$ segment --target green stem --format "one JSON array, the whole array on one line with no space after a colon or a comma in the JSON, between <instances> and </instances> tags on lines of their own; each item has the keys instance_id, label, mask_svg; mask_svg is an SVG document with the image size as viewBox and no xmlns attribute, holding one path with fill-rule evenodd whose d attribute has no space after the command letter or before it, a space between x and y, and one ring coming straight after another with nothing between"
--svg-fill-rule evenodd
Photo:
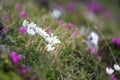
<instances>
[{"instance_id":1,"label":"green stem","mask_svg":"<svg viewBox=\"0 0 120 80\"><path fill-rule=\"evenodd\" d=\"M108 42L106 41L104 36L100 30L95 26L95 28L100 34L103 38L105 42L105 43L108 47L113 58L115 62L116 64L117 62L117 61L112 51L111 47L110 47Z\"/></svg>"}]
</instances>

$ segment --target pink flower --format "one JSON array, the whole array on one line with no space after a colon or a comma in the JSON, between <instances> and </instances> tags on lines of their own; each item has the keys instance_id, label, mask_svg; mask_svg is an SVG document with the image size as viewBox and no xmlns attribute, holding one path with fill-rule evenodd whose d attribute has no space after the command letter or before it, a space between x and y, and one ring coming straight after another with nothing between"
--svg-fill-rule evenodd
<instances>
[{"instance_id":1,"label":"pink flower","mask_svg":"<svg viewBox=\"0 0 120 80\"><path fill-rule=\"evenodd\" d=\"M7 33L7 29L5 28L3 28L2 31L5 35Z\"/></svg>"},{"instance_id":2,"label":"pink flower","mask_svg":"<svg viewBox=\"0 0 120 80\"><path fill-rule=\"evenodd\" d=\"M21 12L19 16L21 18L26 18L27 19L28 18L28 14L25 12Z\"/></svg>"},{"instance_id":3,"label":"pink flower","mask_svg":"<svg viewBox=\"0 0 120 80\"><path fill-rule=\"evenodd\" d=\"M26 68L22 68L21 71L22 74L26 74L27 73L27 69Z\"/></svg>"},{"instance_id":4,"label":"pink flower","mask_svg":"<svg viewBox=\"0 0 120 80\"><path fill-rule=\"evenodd\" d=\"M24 9L23 5L18 5L17 8L19 11L23 11Z\"/></svg>"},{"instance_id":5,"label":"pink flower","mask_svg":"<svg viewBox=\"0 0 120 80\"><path fill-rule=\"evenodd\" d=\"M115 45L120 46L120 38L112 38L112 41Z\"/></svg>"},{"instance_id":6,"label":"pink flower","mask_svg":"<svg viewBox=\"0 0 120 80\"><path fill-rule=\"evenodd\" d=\"M117 80L115 74L111 74L113 75L110 75L111 80Z\"/></svg>"},{"instance_id":7,"label":"pink flower","mask_svg":"<svg viewBox=\"0 0 120 80\"><path fill-rule=\"evenodd\" d=\"M79 34L75 31L74 31L71 36L72 38L76 38L78 35Z\"/></svg>"},{"instance_id":8,"label":"pink flower","mask_svg":"<svg viewBox=\"0 0 120 80\"><path fill-rule=\"evenodd\" d=\"M51 30L49 26L46 30L47 33L50 34L51 34Z\"/></svg>"},{"instance_id":9,"label":"pink flower","mask_svg":"<svg viewBox=\"0 0 120 80\"><path fill-rule=\"evenodd\" d=\"M19 33L24 34L26 33L27 29L24 27L20 27L19 29Z\"/></svg>"},{"instance_id":10,"label":"pink flower","mask_svg":"<svg viewBox=\"0 0 120 80\"><path fill-rule=\"evenodd\" d=\"M102 9L100 4L96 2L91 2L93 3L88 3L87 6L88 10L92 11L94 13L99 13L103 10Z\"/></svg>"},{"instance_id":11,"label":"pink flower","mask_svg":"<svg viewBox=\"0 0 120 80\"><path fill-rule=\"evenodd\" d=\"M8 22L9 21L9 17L7 15L3 15L5 16L2 16L2 21Z\"/></svg>"},{"instance_id":12,"label":"pink flower","mask_svg":"<svg viewBox=\"0 0 120 80\"><path fill-rule=\"evenodd\" d=\"M95 52L95 48L89 48L89 50L87 51L91 52L89 53L93 55Z\"/></svg>"},{"instance_id":13,"label":"pink flower","mask_svg":"<svg viewBox=\"0 0 120 80\"><path fill-rule=\"evenodd\" d=\"M63 22L60 20L57 21L58 26L61 26Z\"/></svg>"},{"instance_id":14,"label":"pink flower","mask_svg":"<svg viewBox=\"0 0 120 80\"><path fill-rule=\"evenodd\" d=\"M10 55L11 60L13 64L15 64L19 63L21 59L21 55L19 54L14 53L16 52L11 52Z\"/></svg>"},{"instance_id":15,"label":"pink flower","mask_svg":"<svg viewBox=\"0 0 120 80\"><path fill-rule=\"evenodd\" d=\"M66 23L66 27L71 30L74 30L75 28L75 27L72 23L68 23L67 25Z\"/></svg>"},{"instance_id":16,"label":"pink flower","mask_svg":"<svg viewBox=\"0 0 120 80\"><path fill-rule=\"evenodd\" d=\"M101 61L102 59L100 55L96 55L95 59L96 57L96 60Z\"/></svg>"}]
</instances>

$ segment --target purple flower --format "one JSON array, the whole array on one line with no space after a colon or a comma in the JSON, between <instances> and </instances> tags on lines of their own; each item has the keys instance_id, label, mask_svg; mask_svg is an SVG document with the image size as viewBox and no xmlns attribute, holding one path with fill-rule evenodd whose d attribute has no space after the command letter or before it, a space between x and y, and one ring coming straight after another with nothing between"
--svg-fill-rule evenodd
<instances>
[{"instance_id":1,"label":"purple flower","mask_svg":"<svg viewBox=\"0 0 120 80\"><path fill-rule=\"evenodd\" d=\"M112 42L115 43L116 41L116 39L114 38L112 38Z\"/></svg>"},{"instance_id":2,"label":"purple flower","mask_svg":"<svg viewBox=\"0 0 120 80\"><path fill-rule=\"evenodd\" d=\"M89 53L93 55L95 52L95 48L91 48L93 47L89 48L88 51L91 52Z\"/></svg>"},{"instance_id":3,"label":"purple flower","mask_svg":"<svg viewBox=\"0 0 120 80\"><path fill-rule=\"evenodd\" d=\"M26 74L27 73L27 69L26 68L22 68L21 70L21 74Z\"/></svg>"},{"instance_id":4,"label":"purple flower","mask_svg":"<svg viewBox=\"0 0 120 80\"><path fill-rule=\"evenodd\" d=\"M7 15L3 15L5 16L2 16L2 21L8 22L9 21L9 17Z\"/></svg>"},{"instance_id":5,"label":"purple flower","mask_svg":"<svg viewBox=\"0 0 120 80\"><path fill-rule=\"evenodd\" d=\"M69 4L68 2L67 9L67 10L71 12L75 12L77 8L77 4L74 2L70 2Z\"/></svg>"},{"instance_id":6,"label":"purple flower","mask_svg":"<svg viewBox=\"0 0 120 80\"><path fill-rule=\"evenodd\" d=\"M51 30L50 27L47 27L46 32L49 34L51 34Z\"/></svg>"},{"instance_id":7,"label":"purple flower","mask_svg":"<svg viewBox=\"0 0 120 80\"><path fill-rule=\"evenodd\" d=\"M19 33L24 34L26 33L27 29L24 27L20 27L19 29Z\"/></svg>"},{"instance_id":8,"label":"purple flower","mask_svg":"<svg viewBox=\"0 0 120 80\"><path fill-rule=\"evenodd\" d=\"M26 18L27 19L28 18L28 14L25 12L21 12L19 16L21 18Z\"/></svg>"},{"instance_id":9,"label":"purple flower","mask_svg":"<svg viewBox=\"0 0 120 80\"><path fill-rule=\"evenodd\" d=\"M10 55L11 60L13 64L15 64L19 63L21 59L21 55L19 54L14 53L16 52L11 52Z\"/></svg>"},{"instance_id":10,"label":"purple flower","mask_svg":"<svg viewBox=\"0 0 120 80\"><path fill-rule=\"evenodd\" d=\"M88 10L92 11L94 13L100 13L102 9L100 4L96 2L92 2L94 3L88 3L87 6Z\"/></svg>"},{"instance_id":11,"label":"purple flower","mask_svg":"<svg viewBox=\"0 0 120 80\"><path fill-rule=\"evenodd\" d=\"M71 23L68 23L67 25L66 23L66 27L71 30L75 30L75 26Z\"/></svg>"},{"instance_id":12,"label":"purple flower","mask_svg":"<svg viewBox=\"0 0 120 80\"><path fill-rule=\"evenodd\" d=\"M72 38L76 38L78 35L79 34L75 31L74 31L71 36Z\"/></svg>"},{"instance_id":13,"label":"purple flower","mask_svg":"<svg viewBox=\"0 0 120 80\"><path fill-rule=\"evenodd\" d=\"M2 29L3 34L6 34L7 33L7 29L5 28Z\"/></svg>"},{"instance_id":14,"label":"purple flower","mask_svg":"<svg viewBox=\"0 0 120 80\"><path fill-rule=\"evenodd\" d=\"M58 20L57 22L58 26L61 26L63 22L61 21L63 20Z\"/></svg>"},{"instance_id":15,"label":"purple flower","mask_svg":"<svg viewBox=\"0 0 120 80\"><path fill-rule=\"evenodd\" d=\"M102 59L100 55L96 55L95 59L96 57L96 60L101 61Z\"/></svg>"},{"instance_id":16,"label":"purple flower","mask_svg":"<svg viewBox=\"0 0 120 80\"><path fill-rule=\"evenodd\" d=\"M24 9L23 5L18 5L17 8L19 11L23 11Z\"/></svg>"},{"instance_id":17,"label":"purple flower","mask_svg":"<svg viewBox=\"0 0 120 80\"><path fill-rule=\"evenodd\" d=\"M112 38L112 41L115 45L120 46L120 38Z\"/></svg>"},{"instance_id":18,"label":"purple flower","mask_svg":"<svg viewBox=\"0 0 120 80\"><path fill-rule=\"evenodd\" d=\"M110 75L110 79L113 80L117 80L115 74L111 74L113 75Z\"/></svg>"}]
</instances>

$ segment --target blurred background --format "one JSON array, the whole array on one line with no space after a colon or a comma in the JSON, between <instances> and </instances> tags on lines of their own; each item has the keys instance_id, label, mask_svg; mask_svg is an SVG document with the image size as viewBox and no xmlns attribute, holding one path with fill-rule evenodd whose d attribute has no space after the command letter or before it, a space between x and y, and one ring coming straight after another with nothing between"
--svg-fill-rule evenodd
<instances>
[{"instance_id":1,"label":"blurred background","mask_svg":"<svg viewBox=\"0 0 120 80\"><path fill-rule=\"evenodd\" d=\"M118 37L119 35L119 25L120 5L120 1L118 0L111 0L107 1L101 0L63 0L65 1L61 0L16 0L18 1L13 0L9 1L10 0L1 0L1 4L5 5L4 9L2 10L0 14L3 15L11 15L12 11L9 9L15 9L16 7L16 6L20 5L25 8L24 9L24 10L30 17L34 15L39 15L39 16L44 13L44 15L50 15L48 14L53 12L56 16L58 17L55 19L61 20L65 22L70 22L76 25L77 25L77 27L81 29L81 27L83 27L93 29L94 25L95 26L99 27L104 34L105 35L109 36L113 36ZM39 13L40 10L41 13ZM55 11L57 12L55 13L54 13ZM29 12L30 11L32 12ZM38 11L38 14L37 12ZM35 16L34 17L35 19Z\"/></svg>"},{"instance_id":2,"label":"blurred background","mask_svg":"<svg viewBox=\"0 0 120 80\"><path fill-rule=\"evenodd\" d=\"M88 47L83 43L84 41L84 36L87 38L90 32L95 31L99 35L101 34L97 31L99 30L105 37L105 39L109 39L111 41L112 38L120 37L120 0L0 0L0 55L0 80L56 80L119 80L120 78L119 73L115 72L115 76L116 75L118 79L113 79L114 75L110 76L106 74L105 69L107 65L112 64L112 66L114 62L113 60L109 54L110 52L107 46L111 46L115 55L116 59L118 59L118 63L120 62L119 57L120 44L120 40L118 39L117 47L113 45L107 45L103 42L100 48L98 55L93 56L91 56L87 50ZM26 37L23 33L21 36L19 29L22 25L22 24L25 19L36 24L40 27L46 30L46 33L48 30L48 33L52 32L60 38L61 44L58 49L57 49L53 52L48 52L44 50L44 45L45 46L44 40L43 40L37 36L33 37L29 36L28 37L26 42ZM25 58L22 58L21 63L17 64L17 65L12 63L10 56L9 58L9 53L13 51L16 51L16 53L20 53ZM63 55L59 55L58 61L55 61L53 57L50 56L51 54L45 55L42 53L52 53L52 56L53 55L57 53L58 54L62 54ZM29 53L28 59L27 57L26 59L26 54L28 54ZM95 29L95 25L99 29L97 30ZM101 60L101 56L105 60L103 61ZM36 52L36 47L39 48ZM5 30L2 30L4 26ZM99 53L102 53L99 57ZM97 56L98 61L97 59L96 61L96 56ZM2 31L4 34L1 33ZM4 50L4 52L1 51ZM101 35L100 38L101 40Z\"/></svg>"}]
</instances>

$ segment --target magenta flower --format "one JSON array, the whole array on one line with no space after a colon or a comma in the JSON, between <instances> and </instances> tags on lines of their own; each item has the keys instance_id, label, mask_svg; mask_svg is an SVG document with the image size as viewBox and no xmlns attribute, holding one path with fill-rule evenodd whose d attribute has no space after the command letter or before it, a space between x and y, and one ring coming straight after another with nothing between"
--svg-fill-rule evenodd
<instances>
[{"instance_id":1,"label":"magenta flower","mask_svg":"<svg viewBox=\"0 0 120 80\"><path fill-rule=\"evenodd\" d=\"M61 26L63 24L62 20L58 20L57 22L58 26Z\"/></svg>"},{"instance_id":2,"label":"magenta flower","mask_svg":"<svg viewBox=\"0 0 120 80\"><path fill-rule=\"evenodd\" d=\"M3 34L6 34L7 33L7 29L5 28L2 29Z\"/></svg>"},{"instance_id":3,"label":"magenta flower","mask_svg":"<svg viewBox=\"0 0 120 80\"><path fill-rule=\"evenodd\" d=\"M89 48L88 51L91 52L89 53L93 55L95 52L95 48L91 48L93 47Z\"/></svg>"},{"instance_id":4,"label":"magenta flower","mask_svg":"<svg viewBox=\"0 0 120 80\"><path fill-rule=\"evenodd\" d=\"M75 28L75 27L72 23L68 23L67 25L66 23L66 27L71 30L74 30Z\"/></svg>"},{"instance_id":5,"label":"magenta flower","mask_svg":"<svg viewBox=\"0 0 120 80\"><path fill-rule=\"evenodd\" d=\"M19 29L19 33L24 34L26 33L27 29L24 27L20 27Z\"/></svg>"},{"instance_id":6,"label":"magenta flower","mask_svg":"<svg viewBox=\"0 0 120 80\"><path fill-rule=\"evenodd\" d=\"M2 21L8 22L9 21L9 17L7 15L3 15L5 16L2 16Z\"/></svg>"},{"instance_id":7,"label":"magenta flower","mask_svg":"<svg viewBox=\"0 0 120 80\"><path fill-rule=\"evenodd\" d=\"M19 54L14 53L16 52L11 52L10 55L11 60L13 64L15 64L19 63L21 59L21 55Z\"/></svg>"},{"instance_id":8,"label":"magenta flower","mask_svg":"<svg viewBox=\"0 0 120 80\"><path fill-rule=\"evenodd\" d=\"M26 18L27 19L28 18L28 14L25 12L21 12L19 16L21 18Z\"/></svg>"},{"instance_id":9,"label":"magenta flower","mask_svg":"<svg viewBox=\"0 0 120 80\"><path fill-rule=\"evenodd\" d=\"M113 80L117 80L116 76L114 75L116 74L112 74L111 76L110 74L110 79Z\"/></svg>"},{"instance_id":10,"label":"magenta flower","mask_svg":"<svg viewBox=\"0 0 120 80\"><path fill-rule=\"evenodd\" d=\"M112 41L115 45L120 46L120 38L112 38Z\"/></svg>"},{"instance_id":11,"label":"magenta flower","mask_svg":"<svg viewBox=\"0 0 120 80\"><path fill-rule=\"evenodd\" d=\"M88 10L92 11L94 13L100 13L102 9L100 4L96 2L92 2L94 3L88 3L87 6Z\"/></svg>"},{"instance_id":12,"label":"magenta flower","mask_svg":"<svg viewBox=\"0 0 120 80\"><path fill-rule=\"evenodd\" d=\"M103 58L99 55L96 55L95 59L96 57L96 60L101 61L102 59Z\"/></svg>"},{"instance_id":13,"label":"magenta flower","mask_svg":"<svg viewBox=\"0 0 120 80\"><path fill-rule=\"evenodd\" d=\"M18 5L17 8L19 11L23 11L24 9L23 5Z\"/></svg>"},{"instance_id":14,"label":"magenta flower","mask_svg":"<svg viewBox=\"0 0 120 80\"><path fill-rule=\"evenodd\" d=\"M46 30L47 33L50 34L51 34L51 30L49 26Z\"/></svg>"},{"instance_id":15,"label":"magenta flower","mask_svg":"<svg viewBox=\"0 0 120 80\"><path fill-rule=\"evenodd\" d=\"M75 31L74 31L71 36L72 38L76 38L78 35L79 34Z\"/></svg>"},{"instance_id":16,"label":"magenta flower","mask_svg":"<svg viewBox=\"0 0 120 80\"><path fill-rule=\"evenodd\" d=\"M27 73L27 69L26 68L22 68L21 70L21 74L26 74Z\"/></svg>"}]
</instances>

